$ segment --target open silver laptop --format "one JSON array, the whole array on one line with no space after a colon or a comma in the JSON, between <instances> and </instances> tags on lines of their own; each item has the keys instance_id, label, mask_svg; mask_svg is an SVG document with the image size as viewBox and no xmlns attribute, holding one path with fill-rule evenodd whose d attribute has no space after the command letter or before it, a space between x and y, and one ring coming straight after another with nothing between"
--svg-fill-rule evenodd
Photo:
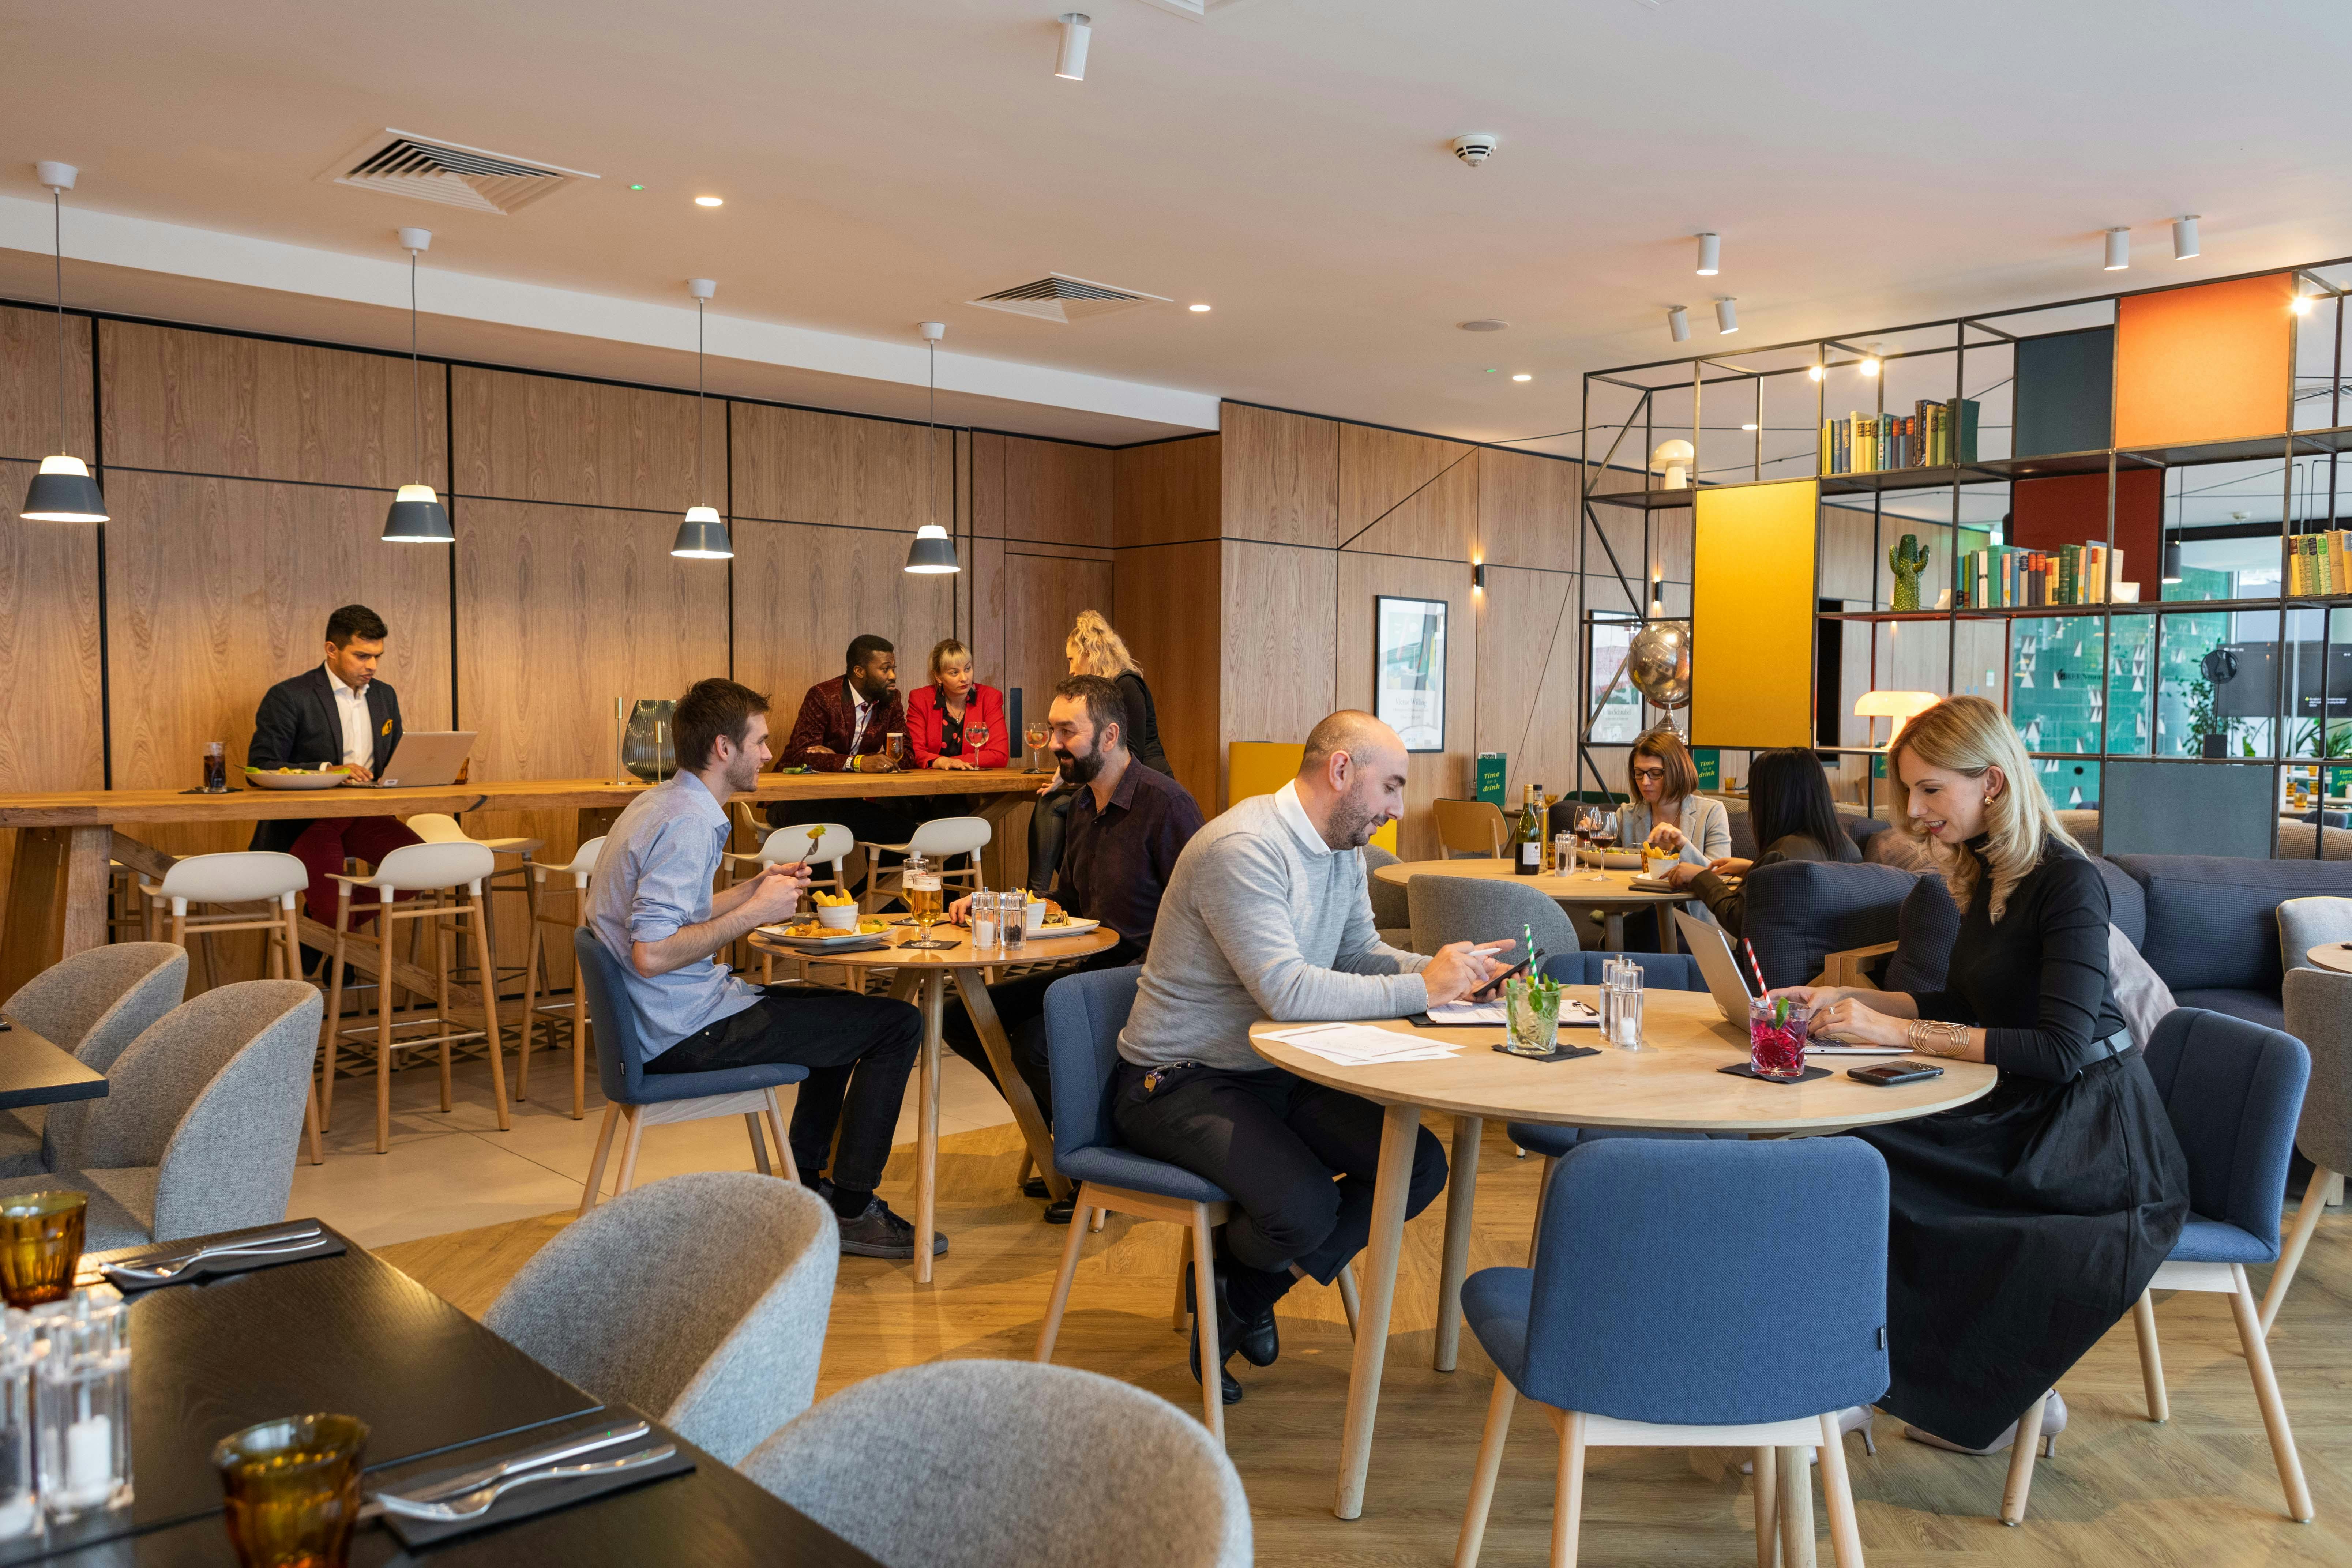
<instances>
[{"instance_id":1,"label":"open silver laptop","mask_svg":"<svg viewBox=\"0 0 2352 1568\"><path fill-rule=\"evenodd\" d=\"M1748 1006L1755 993L1731 949L1727 933L1718 926L1676 910L1673 912L1685 945L1696 958L1711 994L1726 1021L1744 1030L1748 1027ZM1808 1041L1807 1051L1825 1055L1858 1057L1901 1056L1908 1054L1906 1047L1827 1041Z\"/></svg>"},{"instance_id":2,"label":"open silver laptop","mask_svg":"<svg viewBox=\"0 0 2352 1568\"><path fill-rule=\"evenodd\" d=\"M376 785L380 787L438 787L455 783L478 731L404 731Z\"/></svg>"}]
</instances>

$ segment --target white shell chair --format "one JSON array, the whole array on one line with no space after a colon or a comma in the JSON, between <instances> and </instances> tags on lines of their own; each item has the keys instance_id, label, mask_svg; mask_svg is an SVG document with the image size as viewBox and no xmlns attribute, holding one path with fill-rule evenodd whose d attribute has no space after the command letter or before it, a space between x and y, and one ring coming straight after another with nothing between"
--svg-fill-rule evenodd
<instances>
[{"instance_id":1,"label":"white shell chair","mask_svg":"<svg viewBox=\"0 0 2352 1568\"><path fill-rule=\"evenodd\" d=\"M935 818L919 825L910 839L901 845L865 841L865 846L875 858L875 871L867 879L865 910L869 912L886 899L903 892L903 862L886 873L881 868L878 855L887 852L903 857L921 856L938 865L956 857L969 858L963 868L942 871L943 890L951 882L969 891L980 884L979 852L992 840L992 826L986 819L971 816Z\"/></svg>"},{"instance_id":2,"label":"white shell chair","mask_svg":"<svg viewBox=\"0 0 2352 1568\"><path fill-rule=\"evenodd\" d=\"M394 1052L437 1045L440 1051L441 1109L452 1109L451 1047L461 1042L483 1041L491 1061L497 1124L504 1131L510 1122L493 985L477 988L483 1029L458 1033L451 1021L451 948L459 918L467 916L479 974L492 976L482 888L496 868L489 847L470 840L459 843L423 843L400 847L386 854L372 877L333 876L339 893L334 949L330 963L329 1002L323 1031L327 1059L321 1102L321 1122L331 1117L333 1080L342 1034L364 1032L364 1026L346 1032L340 1025L341 992L350 942L351 905L354 889L373 889L378 896L373 947L379 985L376 1026L377 1153L389 1152L391 1067ZM402 921L429 921L436 964L430 974L394 959L392 925ZM396 989L425 996L429 986L436 1006L433 1015L394 1021L392 998ZM455 894L462 888L465 900L394 902L399 891ZM394 1028L432 1028L436 1033L394 1039Z\"/></svg>"},{"instance_id":3,"label":"white shell chair","mask_svg":"<svg viewBox=\"0 0 2352 1568\"><path fill-rule=\"evenodd\" d=\"M731 886L772 864L806 863L812 867L830 866L830 875L811 877L810 893L824 889L840 895L846 888L845 863L858 845L848 826L835 823L787 824L769 831L755 855L726 855ZM761 984L773 984L776 954L760 949ZM806 978L806 966L788 959L801 978Z\"/></svg>"},{"instance_id":4,"label":"white shell chair","mask_svg":"<svg viewBox=\"0 0 2352 1568\"><path fill-rule=\"evenodd\" d=\"M522 894L532 914L536 917L538 884L531 875L534 856L544 845L543 839L515 837L475 839L451 816L426 812L407 818L404 825L425 843L478 843L491 850L494 856L518 858L519 863L498 868L487 880L487 892L493 897L502 891ZM499 972L501 984L517 971L514 965ZM495 930L488 931L493 963L496 956ZM541 990L547 987L547 975L536 976ZM462 980L466 967L461 959L458 973Z\"/></svg>"},{"instance_id":5,"label":"white shell chair","mask_svg":"<svg viewBox=\"0 0 2352 1568\"><path fill-rule=\"evenodd\" d=\"M292 854L267 851L236 851L191 856L174 861L160 883L138 882L145 901L145 921L151 928L168 911L168 940L173 944L203 954L206 989L213 984L212 936L222 932L257 931L264 933L264 974L270 979L300 979L297 920L299 902L309 888L310 873L302 861ZM323 1163L318 1100L314 1084L306 1100L304 1129L313 1164ZM265 910L191 914L190 905L254 904L265 904ZM191 949L190 936L202 939L201 949Z\"/></svg>"},{"instance_id":6,"label":"white shell chair","mask_svg":"<svg viewBox=\"0 0 2352 1568\"><path fill-rule=\"evenodd\" d=\"M551 988L539 984L545 969L543 929L550 926L568 931L586 924L589 886L605 839L601 835L581 846L568 865L554 867L539 864L530 866L534 886L530 912L531 932L524 967L526 978L515 1099L528 1100L530 1058L535 1034L543 1018L548 1029L550 1048L554 1047L554 1031L561 1016L569 1015L572 1043L572 1120L584 1118L584 1056L590 1020L576 977L572 999L556 999ZM547 886L551 877L569 877L574 905L570 920L548 915L545 901L566 891Z\"/></svg>"}]
</instances>

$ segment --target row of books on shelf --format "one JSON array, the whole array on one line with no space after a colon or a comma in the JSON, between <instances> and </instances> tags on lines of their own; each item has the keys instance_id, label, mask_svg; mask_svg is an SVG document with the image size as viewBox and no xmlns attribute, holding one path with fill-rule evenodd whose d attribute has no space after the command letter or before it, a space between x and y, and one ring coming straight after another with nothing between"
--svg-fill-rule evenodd
<instances>
[{"instance_id":1,"label":"row of books on shelf","mask_svg":"<svg viewBox=\"0 0 2352 1568\"><path fill-rule=\"evenodd\" d=\"M1911 416L1855 414L1824 422L1822 436L1822 471L1830 475L1971 463L1977 461L1979 403L1969 398L1945 402L1917 401Z\"/></svg>"},{"instance_id":2,"label":"row of books on shelf","mask_svg":"<svg viewBox=\"0 0 2352 1568\"><path fill-rule=\"evenodd\" d=\"M2294 534L2287 540L2286 590L2290 595L2319 595L2352 593L2352 530L2332 530Z\"/></svg>"},{"instance_id":3,"label":"row of books on shelf","mask_svg":"<svg viewBox=\"0 0 2352 1568\"><path fill-rule=\"evenodd\" d=\"M2101 543L2067 544L2051 552L1996 545L1969 552L1961 558L1958 601L1962 606L1978 608L2089 605L2109 602L2113 584L2121 580L2124 552Z\"/></svg>"}]
</instances>

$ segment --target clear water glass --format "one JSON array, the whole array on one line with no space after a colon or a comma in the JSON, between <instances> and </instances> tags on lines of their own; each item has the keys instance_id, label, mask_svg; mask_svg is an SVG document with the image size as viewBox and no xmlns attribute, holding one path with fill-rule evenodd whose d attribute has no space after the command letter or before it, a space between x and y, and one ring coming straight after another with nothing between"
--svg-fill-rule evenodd
<instances>
[{"instance_id":1,"label":"clear water glass","mask_svg":"<svg viewBox=\"0 0 2352 1568\"><path fill-rule=\"evenodd\" d=\"M47 1346L34 1373L38 1433L38 1486L50 1519L63 1523L89 1511L125 1507L132 1500L128 1393L131 1359L127 1305L111 1286L93 1286L28 1313Z\"/></svg>"},{"instance_id":2,"label":"clear water glass","mask_svg":"<svg viewBox=\"0 0 2352 1568\"><path fill-rule=\"evenodd\" d=\"M35 1411L34 1369L46 1349L29 1312L9 1310L0 1327L0 1541L16 1540L36 1532L41 1521L37 1465L37 1425Z\"/></svg>"}]
</instances>

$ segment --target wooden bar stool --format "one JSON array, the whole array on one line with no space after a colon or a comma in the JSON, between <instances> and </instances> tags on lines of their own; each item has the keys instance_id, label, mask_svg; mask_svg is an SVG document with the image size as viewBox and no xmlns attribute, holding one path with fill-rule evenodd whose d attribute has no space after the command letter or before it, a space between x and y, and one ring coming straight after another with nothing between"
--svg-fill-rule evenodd
<instances>
[{"instance_id":1,"label":"wooden bar stool","mask_svg":"<svg viewBox=\"0 0 2352 1568\"><path fill-rule=\"evenodd\" d=\"M903 891L903 858L918 855L940 865L951 858L964 858L965 867L942 870L942 898L951 902L950 884L968 893L980 886L979 852L992 841L993 828L986 819L971 816L937 818L919 824L908 841L900 845L865 841L874 864L867 879L863 912L870 913L887 899ZM885 873L880 858L884 851L901 857L901 864Z\"/></svg>"},{"instance_id":2,"label":"wooden bar stool","mask_svg":"<svg viewBox=\"0 0 2352 1568\"><path fill-rule=\"evenodd\" d=\"M492 851L486 844L471 842L404 845L387 853L372 877L334 876L339 887L334 950L330 958L330 992L324 1031L328 1069L320 1102L322 1121L331 1117L334 1075L342 1035L363 1031L339 1027L341 994L350 937L351 902L354 889L370 888L379 894L373 939L378 984L375 1060L377 1079L377 1152L388 1152L393 1053L438 1046L442 1110L452 1109L452 1046L478 1039L484 1041L491 1062L497 1124L504 1131L510 1124L494 985L478 986L483 1028L456 1033L450 1016L451 959L459 919L467 916L479 976L493 977L482 886L494 872ZM395 1040L393 1002L394 990L422 991L398 977L392 924L396 921L432 921L436 1008L431 1016L403 1018L398 1028L433 1027L435 1034ZM436 895L396 907L394 898L401 890Z\"/></svg>"},{"instance_id":3,"label":"wooden bar stool","mask_svg":"<svg viewBox=\"0 0 2352 1568\"><path fill-rule=\"evenodd\" d=\"M203 940L209 978L211 937L217 932L256 931L265 932L264 971L269 979L299 977L297 904L309 885L309 872L298 857L279 852L236 851L187 857L173 863L159 885L138 879L145 902L145 923L152 927L168 908L168 941L192 952L190 936ZM314 1164L323 1163L318 1097L314 1082L307 1089L304 1129ZM190 904L224 905L264 903L264 910L190 914Z\"/></svg>"},{"instance_id":4,"label":"wooden bar stool","mask_svg":"<svg viewBox=\"0 0 2352 1568\"><path fill-rule=\"evenodd\" d=\"M569 865L560 867L530 866L537 889L531 902L531 933L525 963L526 990L521 1021L516 1100L527 1100L531 1051L535 1034L543 1019L552 1050L560 1015L569 1014L572 1052L572 1120L584 1118L584 1047L591 1022L576 974L572 1000L556 1000L537 983L545 971L542 929L550 926L569 931L586 926L589 885L604 840L602 835L581 846ZM551 892L545 887L551 876L570 876L574 906L572 919L564 920L546 913L546 902Z\"/></svg>"},{"instance_id":5,"label":"wooden bar stool","mask_svg":"<svg viewBox=\"0 0 2352 1568\"><path fill-rule=\"evenodd\" d=\"M812 895L821 889L839 894L846 892L845 860L856 850L857 842L847 826L831 823L791 824L770 831L756 855L725 855L729 867L729 886L735 886L771 864L809 863L813 873L808 891ZM760 984L773 984L775 954L762 950ZM806 978L807 964L794 963L795 978ZM830 865L830 875L814 875L816 867Z\"/></svg>"},{"instance_id":6,"label":"wooden bar stool","mask_svg":"<svg viewBox=\"0 0 2352 1568\"><path fill-rule=\"evenodd\" d=\"M519 863L500 866L486 879L486 891L491 897L501 891L520 892L524 896L534 934L538 913L539 879L533 877L533 857L543 846L544 840L526 837L473 838L451 815L426 813L407 817L404 825L425 843L477 843L491 850L495 857L515 857ZM517 966L509 965L498 971L501 986L507 977L519 973ZM543 963L536 978L540 990L549 988ZM488 931L490 949L495 962L496 938L494 928ZM463 983L467 967L461 960L457 977ZM526 975L526 993L530 989L530 978Z\"/></svg>"}]
</instances>

